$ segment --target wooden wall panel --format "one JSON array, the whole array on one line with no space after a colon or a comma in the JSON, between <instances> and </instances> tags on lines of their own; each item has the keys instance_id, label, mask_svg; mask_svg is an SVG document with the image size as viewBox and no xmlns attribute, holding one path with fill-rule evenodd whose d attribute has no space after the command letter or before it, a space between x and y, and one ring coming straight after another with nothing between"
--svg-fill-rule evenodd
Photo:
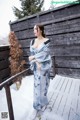
<instances>
[{"instance_id":1,"label":"wooden wall panel","mask_svg":"<svg viewBox=\"0 0 80 120\"><path fill-rule=\"evenodd\" d=\"M10 27L14 30L22 46L22 48L24 53L24 57L28 62L28 57L30 54L29 50L30 42L32 39L36 39L35 38L33 31L33 26L37 23L39 22L43 24L46 36L47 37L49 38L51 42L50 45L50 49L52 57L53 65L53 69L51 69L51 75L53 72L53 76L56 74L61 74L70 76L79 77L80 67L80 4L73 4L69 5L66 5L56 8L55 9L42 12L26 17L20 20L16 21L12 23L10 23Z\"/></svg>"},{"instance_id":2,"label":"wooden wall panel","mask_svg":"<svg viewBox=\"0 0 80 120\"><path fill-rule=\"evenodd\" d=\"M80 69L76 69L66 68L55 68L56 74L65 75L63 76L68 76L76 78L80 78Z\"/></svg>"},{"instance_id":3,"label":"wooden wall panel","mask_svg":"<svg viewBox=\"0 0 80 120\"><path fill-rule=\"evenodd\" d=\"M10 71L9 64L10 66L9 59L9 54L10 50L9 52L9 46L0 46L0 83L5 80L9 77L10 77Z\"/></svg>"}]
</instances>

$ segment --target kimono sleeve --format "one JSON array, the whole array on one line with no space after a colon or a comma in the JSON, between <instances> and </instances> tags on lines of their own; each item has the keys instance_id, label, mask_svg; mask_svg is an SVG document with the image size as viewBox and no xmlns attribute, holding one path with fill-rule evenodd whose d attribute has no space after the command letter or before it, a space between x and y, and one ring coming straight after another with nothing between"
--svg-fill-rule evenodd
<instances>
[{"instance_id":1,"label":"kimono sleeve","mask_svg":"<svg viewBox=\"0 0 80 120\"><path fill-rule=\"evenodd\" d=\"M34 55L34 50L33 52L32 46L34 42L34 41L33 39L30 43L30 56L33 55ZM33 72L34 68L34 60L30 61L29 60L30 68Z\"/></svg>"},{"instance_id":2,"label":"kimono sleeve","mask_svg":"<svg viewBox=\"0 0 80 120\"><path fill-rule=\"evenodd\" d=\"M33 52L32 45L34 44L34 40L33 39L30 43L30 56L33 55L34 55L34 50Z\"/></svg>"}]
</instances>

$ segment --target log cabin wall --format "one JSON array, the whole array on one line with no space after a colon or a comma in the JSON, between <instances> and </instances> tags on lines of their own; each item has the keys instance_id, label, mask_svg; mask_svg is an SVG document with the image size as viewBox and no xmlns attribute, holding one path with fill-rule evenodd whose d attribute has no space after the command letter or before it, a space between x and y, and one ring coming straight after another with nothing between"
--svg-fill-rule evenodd
<instances>
[{"instance_id":1,"label":"log cabin wall","mask_svg":"<svg viewBox=\"0 0 80 120\"><path fill-rule=\"evenodd\" d=\"M5 80L10 77L10 72L9 63L10 65L9 60L9 53L10 51L9 46L0 46L0 83L4 81Z\"/></svg>"},{"instance_id":2,"label":"log cabin wall","mask_svg":"<svg viewBox=\"0 0 80 120\"><path fill-rule=\"evenodd\" d=\"M72 4L68 5L65 5L61 7L55 8L55 9L42 12L32 15L16 21L12 22L10 22L10 27L12 31L14 31L18 39L22 46L22 48L24 52L24 58L27 62L27 59L29 55L29 45L31 40L35 38L34 35L33 30L33 26L37 23L41 23L44 25L45 31L46 36L51 40L50 48L53 62L53 67L51 71L51 75L54 76L55 74L59 74L74 77L80 77L80 4Z\"/></svg>"}]
</instances>

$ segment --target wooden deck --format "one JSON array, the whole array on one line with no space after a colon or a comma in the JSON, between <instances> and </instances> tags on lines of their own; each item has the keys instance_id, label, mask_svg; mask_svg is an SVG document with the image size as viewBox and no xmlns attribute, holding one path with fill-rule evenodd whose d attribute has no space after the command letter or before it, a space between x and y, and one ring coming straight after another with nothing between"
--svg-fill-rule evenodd
<instances>
[{"instance_id":1,"label":"wooden deck","mask_svg":"<svg viewBox=\"0 0 80 120\"><path fill-rule=\"evenodd\" d=\"M51 80L48 93L49 104L40 117L36 117L34 120L80 120L80 80L78 79L71 78L67 77L59 76L61 75L56 75L54 79L52 80ZM33 75L31 76L27 76L24 78L23 78L21 87L20 88L18 91L15 90L15 86L12 86L11 89L11 94L13 103L14 113L15 120L32 120L27 118L31 113L32 108L33 110ZM0 112L8 112L6 100L5 91L3 88L0 92Z\"/></svg>"},{"instance_id":2,"label":"wooden deck","mask_svg":"<svg viewBox=\"0 0 80 120\"><path fill-rule=\"evenodd\" d=\"M51 82L48 94L49 100L49 104L45 110L44 111L41 117L41 118L36 117L36 119L34 120L80 120L80 80L78 79L64 77L60 76L56 76Z\"/></svg>"}]
</instances>

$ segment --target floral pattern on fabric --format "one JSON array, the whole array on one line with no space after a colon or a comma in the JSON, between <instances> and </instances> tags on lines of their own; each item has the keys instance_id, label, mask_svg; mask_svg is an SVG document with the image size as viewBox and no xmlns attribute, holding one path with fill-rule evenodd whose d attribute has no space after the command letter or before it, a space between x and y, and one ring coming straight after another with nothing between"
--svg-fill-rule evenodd
<instances>
[{"instance_id":1,"label":"floral pattern on fabric","mask_svg":"<svg viewBox=\"0 0 80 120\"><path fill-rule=\"evenodd\" d=\"M47 40L47 42L42 43L39 48L33 48L32 46L32 42L31 40L30 47L30 55L34 55L36 60L41 64L41 68L42 69L38 70L36 62L33 60L30 62L30 69L33 71L34 75L34 96L33 107L38 110L42 110L41 109L43 106L48 104L48 101L47 94L50 81L50 71L52 64L52 62L50 54L50 50L49 46L50 44L50 40Z\"/></svg>"}]
</instances>

